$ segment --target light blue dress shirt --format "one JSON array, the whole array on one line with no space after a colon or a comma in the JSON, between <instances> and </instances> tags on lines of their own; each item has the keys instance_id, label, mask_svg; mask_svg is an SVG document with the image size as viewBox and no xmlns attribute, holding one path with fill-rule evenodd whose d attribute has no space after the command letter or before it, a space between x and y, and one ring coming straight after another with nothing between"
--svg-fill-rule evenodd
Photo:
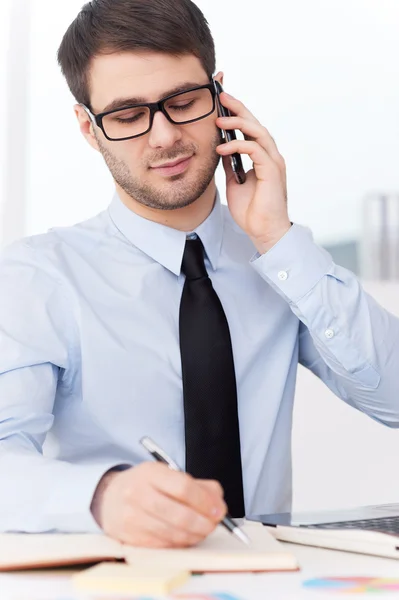
<instances>
[{"instance_id":1,"label":"light blue dress shirt","mask_svg":"<svg viewBox=\"0 0 399 600\"><path fill-rule=\"evenodd\" d=\"M138 217L115 196L108 210L83 223L19 241L4 251L0 266L0 531L51 531L99 532L90 510L91 499L102 474L116 465L135 465L150 458L138 442L143 435L150 435L184 468L184 422L179 331L179 307L184 281L180 268L187 234ZM217 196L211 216L195 230L205 246L207 268L230 325L237 380L246 515L291 509L291 432L295 385L298 361L313 371L343 400L388 426L399 427L399 321L364 292L354 274L334 264L329 254L313 242L309 229L296 225L268 252L261 257Z\"/></svg>"}]
</instances>

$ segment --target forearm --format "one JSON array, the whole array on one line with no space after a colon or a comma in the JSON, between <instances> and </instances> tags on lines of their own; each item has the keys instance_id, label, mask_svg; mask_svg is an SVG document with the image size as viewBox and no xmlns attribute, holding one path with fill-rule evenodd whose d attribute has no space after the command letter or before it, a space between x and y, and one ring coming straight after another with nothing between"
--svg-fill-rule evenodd
<instances>
[{"instance_id":1,"label":"forearm","mask_svg":"<svg viewBox=\"0 0 399 600\"><path fill-rule=\"evenodd\" d=\"M315 244L304 228L295 227L268 253L253 263L255 268L268 283L288 302L291 309L302 322L299 356L300 362L317 374L337 395L379 421L394 427L399 426L399 379L397 371L399 363L399 319L390 314L365 292L356 277L349 271L334 264L329 254Z\"/></svg>"},{"instance_id":2,"label":"forearm","mask_svg":"<svg viewBox=\"0 0 399 600\"><path fill-rule=\"evenodd\" d=\"M1 442L0 478L2 491L0 498L0 531L13 531L39 532L50 531L79 532L98 532L99 528L90 511L91 500L99 480L111 465L73 465L14 449L7 449L3 446L7 443Z\"/></svg>"},{"instance_id":3,"label":"forearm","mask_svg":"<svg viewBox=\"0 0 399 600\"><path fill-rule=\"evenodd\" d=\"M90 510L94 493L101 478L115 464L98 464L76 465L44 457L40 454L18 447L4 439L0 444L0 480L2 493L0 495L0 531L5 532L13 531L36 532L54 531L67 532L99 532L100 529Z\"/></svg>"}]
</instances>

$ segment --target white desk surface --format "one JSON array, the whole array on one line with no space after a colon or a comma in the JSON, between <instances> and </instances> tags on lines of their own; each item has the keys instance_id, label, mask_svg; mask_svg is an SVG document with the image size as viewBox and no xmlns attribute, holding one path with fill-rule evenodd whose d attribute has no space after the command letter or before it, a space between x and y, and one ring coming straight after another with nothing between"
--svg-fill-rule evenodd
<instances>
[{"instance_id":1,"label":"white desk surface","mask_svg":"<svg viewBox=\"0 0 399 600\"><path fill-rule=\"evenodd\" d=\"M399 560L378 558L364 555L327 550L291 544L283 545L297 556L302 569L298 572L282 573L240 574L217 574L192 577L186 585L176 590L176 594L205 594L228 593L240 600L327 600L341 599L348 595L324 591L318 591L304 588L302 584L305 580L317 577L340 576L357 576L399 578ZM0 600L80 600L82 596L77 595L69 580L74 570L51 570L46 571L0 574ZM371 597L376 600L380 598L399 600L399 592L383 593L372 593ZM104 596L104 600L123 600L120 594L113 596L108 593ZM101 595L95 594L91 597L96 600L101 600ZM354 597L366 597L371 598L369 594L359 594ZM200 600L198 597L191 600Z\"/></svg>"}]
</instances>

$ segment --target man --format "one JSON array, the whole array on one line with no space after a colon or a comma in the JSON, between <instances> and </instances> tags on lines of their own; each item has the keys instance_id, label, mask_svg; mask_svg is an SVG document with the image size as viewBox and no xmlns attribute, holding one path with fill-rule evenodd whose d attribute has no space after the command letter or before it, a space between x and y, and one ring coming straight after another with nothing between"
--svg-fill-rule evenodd
<instances>
[{"instance_id":1,"label":"man","mask_svg":"<svg viewBox=\"0 0 399 600\"><path fill-rule=\"evenodd\" d=\"M287 209L285 164L268 132L241 102L223 93L220 101L237 116L217 119L212 78L216 66L213 40L204 16L190 0L95 0L85 6L64 35L57 58L77 103L75 110L83 136L103 157L115 181L116 194L108 210L82 224L22 240L5 251L0 266L0 462L0 527L2 531L102 531L127 543L150 546L188 546L199 542L215 528L229 509L233 517L289 510L291 502L291 426L297 362L314 371L342 400L392 428L399 424L398 321L364 292L353 274L334 264L329 254L314 243L307 229L290 222ZM188 472L179 474L151 460L139 442L148 434ZM228 158L233 152L249 155L254 164L244 185L236 184ZM213 175L222 155L227 179L227 208L221 204ZM222 145L220 128L241 130L246 138Z\"/></svg>"}]
</instances>

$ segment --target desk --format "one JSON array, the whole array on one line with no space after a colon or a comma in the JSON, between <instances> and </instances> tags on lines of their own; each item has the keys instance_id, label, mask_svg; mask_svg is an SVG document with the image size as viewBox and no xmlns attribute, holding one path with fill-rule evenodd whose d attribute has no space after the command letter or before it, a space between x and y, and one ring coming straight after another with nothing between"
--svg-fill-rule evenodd
<instances>
[{"instance_id":1,"label":"desk","mask_svg":"<svg viewBox=\"0 0 399 600\"><path fill-rule=\"evenodd\" d=\"M219 574L199 576L194 577L176 592L188 594L205 594L223 592L228 593L243 600L339 600L353 595L317 591L303 588L302 582L307 579L326 576L344 576L399 577L399 561L349 553L328 550L290 544L283 544L287 549L296 555L302 568L300 572L284 573L239 574ZM77 569L68 569L17 573L19 574L0 574L0 600L74 600L78 597L74 592L69 578ZM379 594L379 593L355 595L354 598L373 598L398 599L399 593ZM96 594L96 600L100 600L100 596ZM107 593L107 600L112 599Z\"/></svg>"}]
</instances>

